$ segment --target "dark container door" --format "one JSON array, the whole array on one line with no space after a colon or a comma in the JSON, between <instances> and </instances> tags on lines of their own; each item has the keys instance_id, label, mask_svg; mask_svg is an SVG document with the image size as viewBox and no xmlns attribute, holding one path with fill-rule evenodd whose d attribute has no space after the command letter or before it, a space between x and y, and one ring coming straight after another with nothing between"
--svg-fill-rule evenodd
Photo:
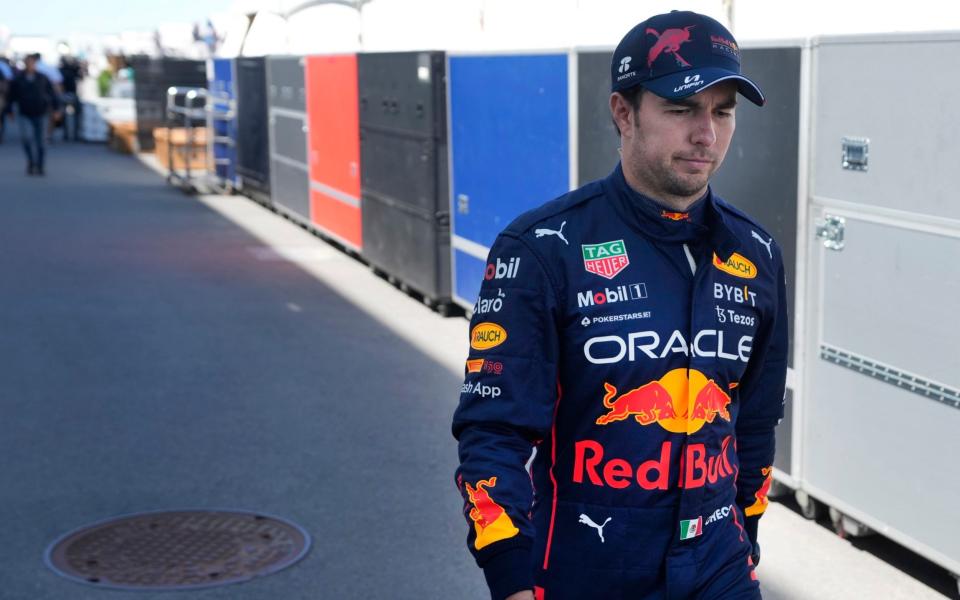
<instances>
[{"instance_id":1,"label":"dark container door","mask_svg":"<svg viewBox=\"0 0 960 600\"><path fill-rule=\"evenodd\" d=\"M270 187L269 135L266 85L266 65L264 57L237 57L236 62L237 117L237 173L241 188L246 193L259 196L260 201L269 199Z\"/></svg>"},{"instance_id":2,"label":"dark container door","mask_svg":"<svg viewBox=\"0 0 960 600\"><path fill-rule=\"evenodd\" d=\"M578 146L576 150L578 159L578 186L607 176L614 168L619 161L619 139L611 117L609 106L610 88L610 63L612 59L612 51L580 51L577 56L578 64L577 70L578 74L577 88L578 100Z\"/></svg>"},{"instance_id":3,"label":"dark container door","mask_svg":"<svg viewBox=\"0 0 960 600\"><path fill-rule=\"evenodd\" d=\"M433 300L445 302L450 298L450 249L444 53L436 52L403 52L358 55L359 113L360 133L363 255L372 263Z\"/></svg>"},{"instance_id":4,"label":"dark container door","mask_svg":"<svg viewBox=\"0 0 960 600\"><path fill-rule=\"evenodd\" d=\"M170 86L203 88L207 87L206 65L204 61L164 58L157 59L143 56L131 57L131 65L134 71L134 91L137 122L137 139L141 151L152 151L154 147L153 129L165 126L165 114L167 91ZM203 121L197 121L194 126L203 126Z\"/></svg>"}]
</instances>

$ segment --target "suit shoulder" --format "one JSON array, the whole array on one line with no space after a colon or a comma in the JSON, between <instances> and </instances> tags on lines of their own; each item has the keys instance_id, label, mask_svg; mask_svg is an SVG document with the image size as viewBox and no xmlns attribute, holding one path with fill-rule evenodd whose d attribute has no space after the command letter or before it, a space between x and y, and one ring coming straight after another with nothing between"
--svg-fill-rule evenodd
<instances>
[{"instance_id":1,"label":"suit shoulder","mask_svg":"<svg viewBox=\"0 0 960 600\"><path fill-rule=\"evenodd\" d=\"M504 234L516 236L520 236L529 231L537 225L548 219L560 216L572 211L604 193L600 181L594 181L545 203L520 215L504 229Z\"/></svg>"},{"instance_id":2,"label":"suit shoulder","mask_svg":"<svg viewBox=\"0 0 960 600\"><path fill-rule=\"evenodd\" d=\"M731 221L743 227L749 228L769 238L775 237L761 225L752 217L718 196L714 195L715 206Z\"/></svg>"}]
</instances>

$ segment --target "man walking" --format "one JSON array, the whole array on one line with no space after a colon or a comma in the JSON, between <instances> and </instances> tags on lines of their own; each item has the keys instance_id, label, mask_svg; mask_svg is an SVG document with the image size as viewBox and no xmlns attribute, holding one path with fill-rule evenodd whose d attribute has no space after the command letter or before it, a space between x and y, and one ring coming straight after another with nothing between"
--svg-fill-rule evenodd
<instances>
[{"instance_id":1,"label":"man walking","mask_svg":"<svg viewBox=\"0 0 960 600\"><path fill-rule=\"evenodd\" d=\"M44 175L46 128L49 113L58 111L58 100L54 89L48 78L38 71L36 67L39 56L34 53L26 57L24 70L16 76L10 87L9 104L18 106L17 118L22 142L27 158L27 175Z\"/></svg>"},{"instance_id":2,"label":"man walking","mask_svg":"<svg viewBox=\"0 0 960 600\"><path fill-rule=\"evenodd\" d=\"M782 416L787 354L787 320L784 270L780 249L757 223L712 193L707 183L722 162L734 132L737 92L759 106L765 102L759 87L740 73L740 51L731 33L715 20L692 12L673 12L653 17L631 29L617 47L611 66L611 114L621 137L621 162L607 178L588 184L519 217L500 234L492 248L472 323L465 381L453 422L461 463L455 479L463 495L469 547L482 569L494 600L626 598L759 599L757 524L766 507L774 452L774 428Z\"/></svg>"}]
</instances>

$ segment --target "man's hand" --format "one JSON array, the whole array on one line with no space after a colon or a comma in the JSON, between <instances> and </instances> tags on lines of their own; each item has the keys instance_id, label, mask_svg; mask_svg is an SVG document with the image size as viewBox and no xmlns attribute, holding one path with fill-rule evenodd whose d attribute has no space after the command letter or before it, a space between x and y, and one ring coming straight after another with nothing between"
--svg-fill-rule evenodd
<instances>
[{"instance_id":1,"label":"man's hand","mask_svg":"<svg viewBox=\"0 0 960 600\"><path fill-rule=\"evenodd\" d=\"M505 600L535 600L533 591L529 590L514 593Z\"/></svg>"}]
</instances>

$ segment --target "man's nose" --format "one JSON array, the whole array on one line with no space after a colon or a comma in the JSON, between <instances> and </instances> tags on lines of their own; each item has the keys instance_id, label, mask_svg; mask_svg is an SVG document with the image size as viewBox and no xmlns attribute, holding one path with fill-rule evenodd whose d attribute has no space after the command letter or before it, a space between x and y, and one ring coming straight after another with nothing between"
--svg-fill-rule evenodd
<instances>
[{"instance_id":1,"label":"man's nose","mask_svg":"<svg viewBox=\"0 0 960 600\"><path fill-rule=\"evenodd\" d=\"M716 126L712 115L708 113L698 115L694 124L694 129L691 136L692 143L708 147L713 145L717 141Z\"/></svg>"}]
</instances>

